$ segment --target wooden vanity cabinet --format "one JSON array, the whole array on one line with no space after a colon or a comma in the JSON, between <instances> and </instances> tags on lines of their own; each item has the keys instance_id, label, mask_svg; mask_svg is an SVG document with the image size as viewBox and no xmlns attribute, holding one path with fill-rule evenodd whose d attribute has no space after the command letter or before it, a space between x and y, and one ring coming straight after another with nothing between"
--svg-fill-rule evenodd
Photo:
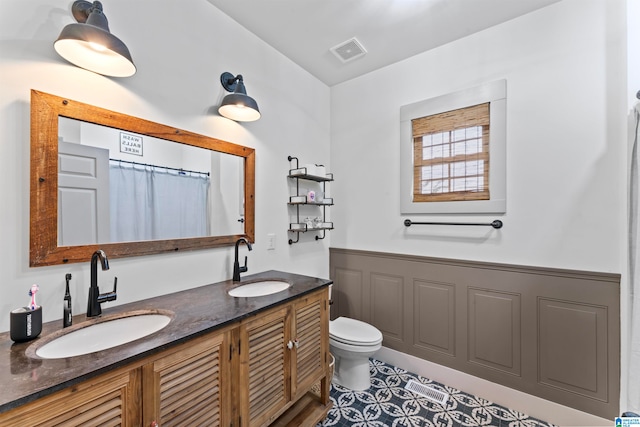
<instances>
[{"instance_id":1,"label":"wooden vanity cabinet","mask_svg":"<svg viewBox=\"0 0 640 427\"><path fill-rule=\"evenodd\" d=\"M125 427L144 426L231 426L230 362L230 329L216 331L191 340L150 357L91 379L10 411L0 414L0 427L19 426L94 426L98 427L121 426Z\"/></svg>"},{"instance_id":2,"label":"wooden vanity cabinet","mask_svg":"<svg viewBox=\"0 0 640 427\"><path fill-rule=\"evenodd\" d=\"M329 357L328 306L328 298L325 292L316 293L292 303L292 341L294 345L291 354L291 385L292 400L296 400L303 395L316 383L328 374Z\"/></svg>"},{"instance_id":3,"label":"wooden vanity cabinet","mask_svg":"<svg viewBox=\"0 0 640 427\"><path fill-rule=\"evenodd\" d=\"M158 353L0 414L0 426L141 426L145 427L194 426L257 426L314 425L325 417L330 408L328 372L328 290L322 289L254 315L246 319L185 342ZM320 381L320 397L310 394L311 387Z\"/></svg>"},{"instance_id":4,"label":"wooden vanity cabinet","mask_svg":"<svg viewBox=\"0 0 640 427\"><path fill-rule=\"evenodd\" d=\"M116 370L60 391L4 413L0 414L0 427L19 426L42 427L47 426L135 426L139 425L141 404L140 399L140 383L141 377L139 369L124 368Z\"/></svg>"},{"instance_id":5,"label":"wooden vanity cabinet","mask_svg":"<svg viewBox=\"0 0 640 427\"><path fill-rule=\"evenodd\" d=\"M240 366L239 386L241 426L262 426L275 419L290 400L290 383L289 376L290 352L286 345L290 340L290 308L287 306L258 316L242 324L240 328L240 348L239 352Z\"/></svg>"},{"instance_id":6,"label":"wooden vanity cabinet","mask_svg":"<svg viewBox=\"0 0 640 427\"><path fill-rule=\"evenodd\" d=\"M177 426L228 426L231 406L230 389L230 358L229 353L230 331L212 333L185 343L171 350L165 351L158 358L142 366L143 426L151 426L155 425L164 427Z\"/></svg>"},{"instance_id":7,"label":"wooden vanity cabinet","mask_svg":"<svg viewBox=\"0 0 640 427\"><path fill-rule=\"evenodd\" d=\"M326 378L328 362L328 306L327 291L324 289L287 304L257 315L253 318L243 321L240 326L240 392L240 425L253 427L270 425L282 414L305 396L316 382L322 381L320 400L306 399L312 408L306 408L307 413L314 413L313 406L317 406L318 414L329 410L329 401L328 394L329 384ZM321 419L325 415L316 415Z\"/></svg>"}]
</instances>

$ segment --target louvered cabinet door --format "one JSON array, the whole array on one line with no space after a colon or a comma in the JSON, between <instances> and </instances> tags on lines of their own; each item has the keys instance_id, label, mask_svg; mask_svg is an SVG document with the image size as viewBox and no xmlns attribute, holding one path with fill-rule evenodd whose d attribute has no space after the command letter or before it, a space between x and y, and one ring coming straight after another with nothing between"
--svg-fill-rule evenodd
<instances>
[{"instance_id":1,"label":"louvered cabinet door","mask_svg":"<svg viewBox=\"0 0 640 427\"><path fill-rule=\"evenodd\" d=\"M0 414L0 426L25 426L34 427L55 426L60 427L83 426L97 426L103 427L118 426L139 426L140 412L140 374L138 369L128 371L124 370L109 373L68 388L11 411Z\"/></svg>"},{"instance_id":2,"label":"louvered cabinet door","mask_svg":"<svg viewBox=\"0 0 640 427\"><path fill-rule=\"evenodd\" d=\"M293 316L292 339L295 344L292 353L292 368L291 372L292 392L293 400L305 393L318 381L325 376L328 364L328 304L326 290L301 299L293 304Z\"/></svg>"},{"instance_id":3,"label":"louvered cabinet door","mask_svg":"<svg viewBox=\"0 0 640 427\"><path fill-rule=\"evenodd\" d=\"M269 312L243 324L240 328L240 406L241 426L260 426L265 425L273 421L290 400L290 380L289 373L290 351L287 347L290 338L289 311L289 306Z\"/></svg>"},{"instance_id":4,"label":"louvered cabinet door","mask_svg":"<svg viewBox=\"0 0 640 427\"><path fill-rule=\"evenodd\" d=\"M143 366L143 409L144 419L143 426L152 426L154 422L160 427L185 426L227 426L230 407L229 392L229 332L220 332L204 336L188 342L178 347L175 351L163 353L162 357Z\"/></svg>"}]
</instances>

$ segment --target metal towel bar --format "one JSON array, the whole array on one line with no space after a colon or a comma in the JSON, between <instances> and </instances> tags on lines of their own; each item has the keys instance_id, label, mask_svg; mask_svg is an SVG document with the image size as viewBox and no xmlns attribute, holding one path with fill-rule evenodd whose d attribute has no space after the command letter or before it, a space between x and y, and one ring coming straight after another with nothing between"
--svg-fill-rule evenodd
<instances>
[{"instance_id":1,"label":"metal towel bar","mask_svg":"<svg viewBox=\"0 0 640 427\"><path fill-rule=\"evenodd\" d=\"M490 223L468 223L446 222L412 222L409 218L404 221L404 226L408 227L412 225L454 225L459 226L457 225L466 226L490 226L494 228L494 229L498 229L502 228L503 224L502 220L495 220Z\"/></svg>"}]
</instances>

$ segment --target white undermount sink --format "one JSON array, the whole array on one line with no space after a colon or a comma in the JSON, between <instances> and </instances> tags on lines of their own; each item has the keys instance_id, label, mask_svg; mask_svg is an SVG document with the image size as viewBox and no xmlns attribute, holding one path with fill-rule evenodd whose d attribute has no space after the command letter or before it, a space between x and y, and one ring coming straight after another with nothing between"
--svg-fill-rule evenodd
<instances>
[{"instance_id":1,"label":"white undermount sink","mask_svg":"<svg viewBox=\"0 0 640 427\"><path fill-rule=\"evenodd\" d=\"M88 325L68 332L61 331L61 335L38 347L35 351L35 355L41 358L50 359L67 358L91 353L115 347L135 340L144 337L162 329L170 323L172 317L167 314L156 312L144 312L115 317L111 319L100 319L94 324L91 320L87 321Z\"/></svg>"},{"instance_id":2,"label":"white undermount sink","mask_svg":"<svg viewBox=\"0 0 640 427\"><path fill-rule=\"evenodd\" d=\"M279 280L265 280L263 281L253 282L240 286L228 291L228 295L235 297L256 297L269 295L289 289L290 285L288 282Z\"/></svg>"}]
</instances>

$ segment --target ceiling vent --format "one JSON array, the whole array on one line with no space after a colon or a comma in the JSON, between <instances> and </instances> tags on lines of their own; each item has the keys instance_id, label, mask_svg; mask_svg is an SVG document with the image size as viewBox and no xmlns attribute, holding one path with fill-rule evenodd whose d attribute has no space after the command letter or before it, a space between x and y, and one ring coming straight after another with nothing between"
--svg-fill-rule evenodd
<instances>
[{"instance_id":1,"label":"ceiling vent","mask_svg":"<svg viewBox=\"0 0 640 427\"><path fill-rule=\"evenodd\" d=\"M343 63L349 62L365 55L367 52L365 48L362 45L356 38L352 38L330 49L332 53L338 57Z\"/></svg>"}]
</instances>

